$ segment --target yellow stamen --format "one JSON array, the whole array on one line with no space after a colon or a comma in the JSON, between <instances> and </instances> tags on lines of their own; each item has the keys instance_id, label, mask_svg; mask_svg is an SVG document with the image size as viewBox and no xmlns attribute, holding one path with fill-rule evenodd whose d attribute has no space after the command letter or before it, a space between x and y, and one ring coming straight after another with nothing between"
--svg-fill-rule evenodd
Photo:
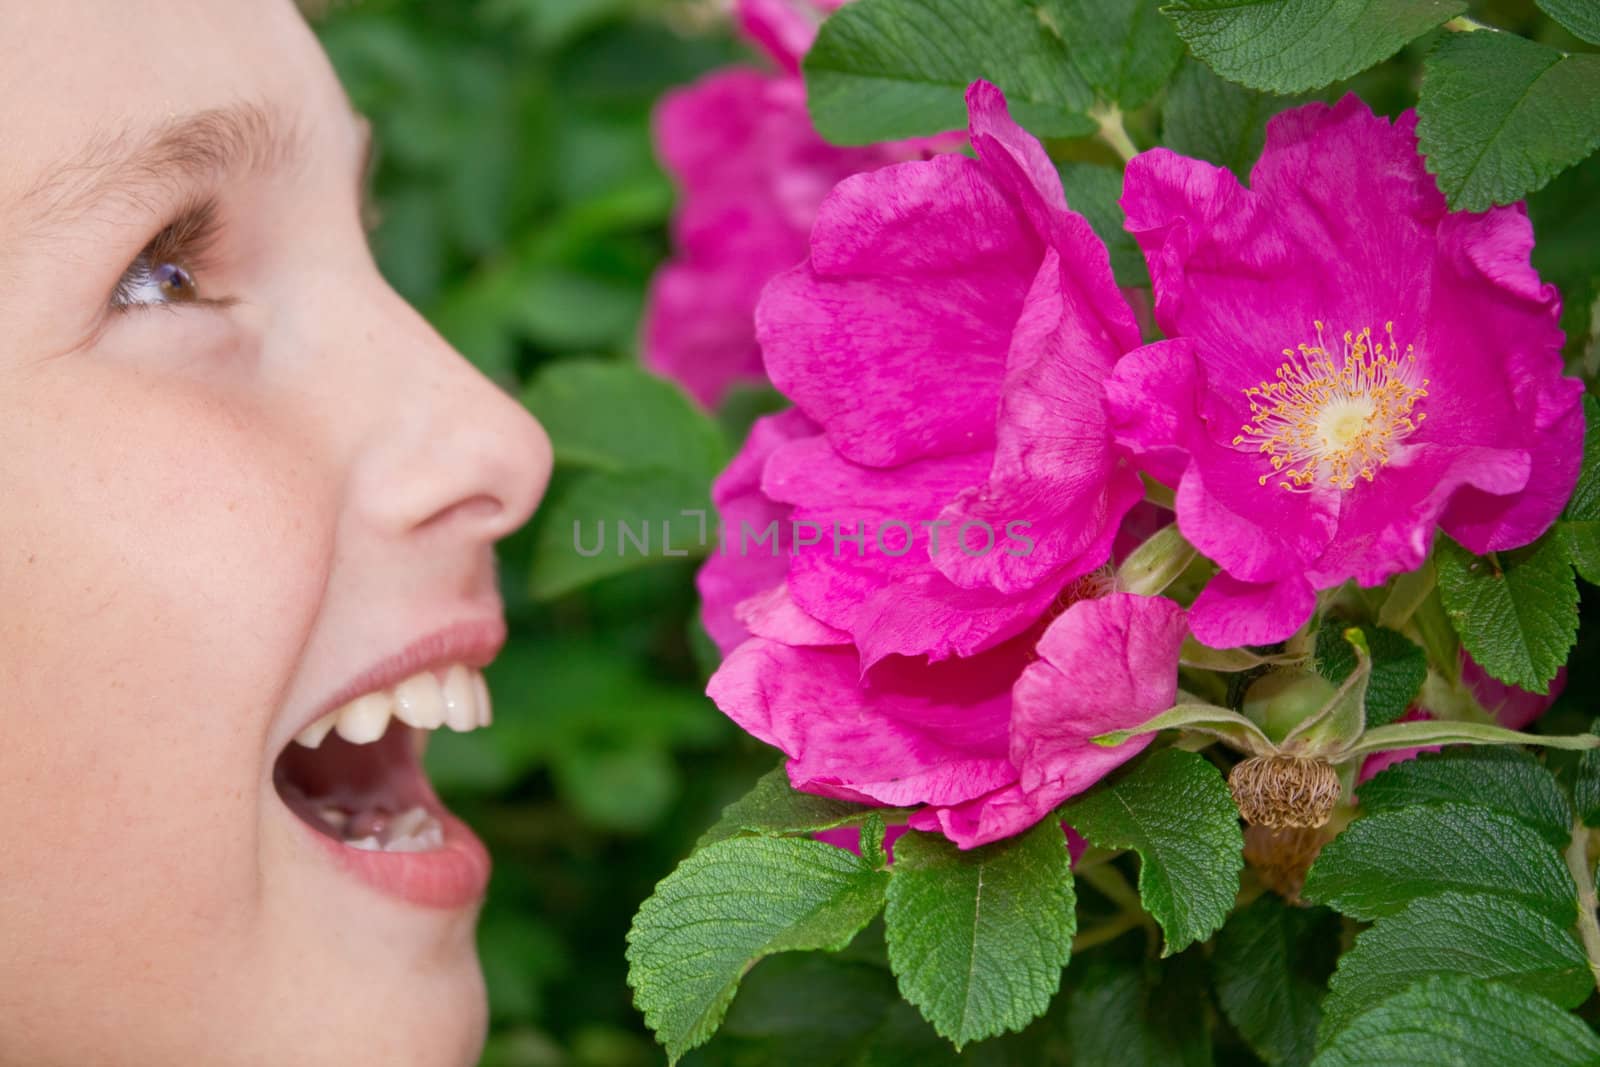
<instances>
[{"instance_id":1,"label":"yellow stamen","mask_svg":"<svg viewBox=\"0 0 1600 1067\"><path fill-rule=\"evenodd\" d=\"M1416 430L1426 416L1414 409L1427 394L1428 378L1413 385L1416 360L1410 344L1401 352L1390 321L1384 325L1387 343L1373 340L1371 327L1343 334L1344 351L1338 362L1327 351L1323 336L1324 322L1316 321L1317 344L1282 350L1287 359L1276 371L1276 380L1243 389L1250 401L1251 417L1231 443L1267 456L1273 471L1258 479L1263 486L1276 476L1284 489L1307 492L1320 483L1339 490L1353 489L1358 478L1370 482L1391 457L1391 446Z\"/></svg>"}]
</instances>

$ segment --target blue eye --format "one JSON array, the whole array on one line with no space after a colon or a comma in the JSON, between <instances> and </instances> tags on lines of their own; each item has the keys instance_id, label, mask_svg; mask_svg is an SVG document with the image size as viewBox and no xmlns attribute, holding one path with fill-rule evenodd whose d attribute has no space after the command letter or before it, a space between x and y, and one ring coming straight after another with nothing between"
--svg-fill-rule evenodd
<instances>
[{"instance_id":1,"label":"blue eye","mask_svg":"<svg viewBox=\"0 0 1600 1067\"><path fill-rule=\"evenodd\" d=\"M111 295L110 304L116 310L185 304L213 304L215 300L201 295L195 275L205 273L208 253L220 232L218 208L214 201L206 200L191 205L183 210L156 234L126 268Z\"/></svg>"},{"instance_id":2,"label":"blue eye","mask_svg":"<svg viewBox=\"0 0 1600 1067\"><path fill-rule=\"evenodd\" d=\"M115 289L112 300L113 305L119 307L145 306L193 302L199 299L199 291L192 273L181 264L170 261L155 263L143 254L130 265Z\"/></svg>"}]
</instances>

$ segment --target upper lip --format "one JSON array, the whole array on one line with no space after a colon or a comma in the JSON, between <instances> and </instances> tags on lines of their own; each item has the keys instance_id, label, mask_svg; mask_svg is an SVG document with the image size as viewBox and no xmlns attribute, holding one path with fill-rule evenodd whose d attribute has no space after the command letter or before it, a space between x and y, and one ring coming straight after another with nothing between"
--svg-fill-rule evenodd
<instances>
[{"instance_id":1,"label":"upper lip","mask_svg":"<svg viewBox=\"0 0 1600 1067\"><path fill-rule=\"evenodd\" d=\"M457 622L419 638L399 651L381 659L354 677L319 705L296 727L295 734L358 697L368 693L386 689L425 670L458 663L480 670L493 660L505 643L507 631L503 617L496 615Z\"/></svg>"}]
</instances>

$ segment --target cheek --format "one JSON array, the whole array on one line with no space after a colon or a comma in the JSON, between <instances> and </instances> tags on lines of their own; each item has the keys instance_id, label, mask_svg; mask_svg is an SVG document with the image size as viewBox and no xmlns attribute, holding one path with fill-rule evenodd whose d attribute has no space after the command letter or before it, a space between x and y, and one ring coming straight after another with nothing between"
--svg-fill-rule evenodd
<instances>
[{"instance_id":1,"label":"cheek","mask_svg":"<svg viewBox=\"0 0 1600 1067\"><path fill-rule=\"evenodd\" d=\"M81 948L98 953L103 927L115 924L124 943L161 944L127 928L162 919L163 938L170 938L172 908L182 908L197 942L217 938L220 923L249 922L248 896L255 891L257 807L268 770L265 735L321 600L333 539L336 473L307 454L309 437L219 387L139 377L124 368L98 367L95 374L12 391L0 424L0 481L7 495L0 517L0 712L0 804L10 828L0 839L0 865L30 889L28 902L12 902L0 883L0 913L82 917ZM38 929L29 950L60 958L73 954L72 931Z\"/></svg>"}]
</instances>

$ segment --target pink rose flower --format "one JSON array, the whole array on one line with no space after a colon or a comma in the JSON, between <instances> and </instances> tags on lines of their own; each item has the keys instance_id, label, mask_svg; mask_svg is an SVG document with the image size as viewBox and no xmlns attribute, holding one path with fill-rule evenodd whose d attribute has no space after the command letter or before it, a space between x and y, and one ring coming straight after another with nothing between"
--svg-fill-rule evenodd
<instances>
[{"instance_id":1,"label":"pink rose flower","mask_svg":"<svg viewBox=\"0 0 1600 1067\"><path fill-rule=\"evenodd\" d=\"M789 509L789 527L801 533L785 573L789 595L808 616L848 636L869 666L886 655L971 656L1033 626L1069 584L1106 563L1121 518L1142 497L1142 486L1114 445L1104 407L1104 383L1118 357L1140 343L1133 317L1113 282L1106 250L1082 217L1068 210L1058 176L1039 143L1011 121L999 90L981 81L968 94L977 159L954 155L889 167L843 181L819 211L808 261L772 281L756 315L768 373L817 431L773 448L761 468L760 493Z\"/></svg>"},{"instance_id":2,"label":"pink rose flower","mask_svg":"<svg viewBox=\"0 0 1600 1067\"><path fill-rule=\"evenodd\" d=\"M811 43L822 16L839 2L806 3L801 0L740 0L739 24L782 68L781 74L737 67L715 72L689 87L666 94L655 115L655 136L659 157L682 191L673 230L677 253L652 281L643 334L643 359L648 367L679 382L703 405L714 406L732 384L765 380L754 328L754 307L767 280L805 258L809 231L821 201L838 181L850 175L920 155L931 143L922 142L840 149L822 140L811 125L797 63Z\"/></svg>"},{"instance_id":3,"label":"pink rose flower","mask_svg":"<svg viewBox=\"0 0 1600 1067\"><path fill-rule=\"evenodd\" d=\"M968 94L975 159L954 155L890 167L844 180L821 206L808 261L772 281L756 315L769 373L797 409L762 421L715 489L724 542L700 574L707 628L729 654L707 689L719 707L751 734L785 752L795 788L854 801L919 808L910 823L969 847L1018 833L1143 749L1148 737L1107 749L1090 742L1099 733L1135 725L1173 704L1185 613L1168 599L1105 593L1104 567L1123 519L1143 493L1111 439L1102 388L1118 357L1140 341L1132 314L1116 289L1105 248L1065 201L1058 176L1039 144L1011 121L999 90L980 82Z\"/></svg>"},{"instance_id":4,"label":"pink rose flower","mask_svg":"<svg viewBox=\"0 0 1600 1067\"><path fill-rule=\"evenodd\" d=\"M1316 592L1353 579L1368 587L1423 564L1438 526L1475 553L1512 548L1534 541L1556 518L1576 481L1582 454L1581 383L1562 376L1558 294L1529 265L1533 233L1521 204L1478 214L1451 213L1417 151L1412 113L1391 124L1350 95L1337 105L1311 104L1276 117L1247 190L1229 171L1158 149L1141 154L1127 167L1123 205L1151 269L1158 322L1168 337L1120 363L1110 394L1120 440L1139 451L1151 472L1175 485L1179 529L1221 569L1192 607L1195 637L1215 648L1275 642L1292 634L1313 614Z\"/></svg>"},{"instance_id":5,"label":"pink rose flower","mask_svg":"<svg viewBox=\"0 0 1600 1067\"><path fill-rule=\"evenodd\" d=\"M1147 747L1151 734L1108 748L1091 742L1099 734L1137 725L1174 704L1177 660L1186 629L1183 610L1167 599L1113 594L1077 600L1051 623L975 656L930 663L923 657L888 657L862 676L858 651L849 644L797 644L764 636L764 616L752 616L757 635L737 646L712 678L707 694L747 732L787 754L790 782L800 790L857 802L920 807L908 822L915 829L940 831L965 849L1019 833Z\"/></svg>"}]
</instances>

